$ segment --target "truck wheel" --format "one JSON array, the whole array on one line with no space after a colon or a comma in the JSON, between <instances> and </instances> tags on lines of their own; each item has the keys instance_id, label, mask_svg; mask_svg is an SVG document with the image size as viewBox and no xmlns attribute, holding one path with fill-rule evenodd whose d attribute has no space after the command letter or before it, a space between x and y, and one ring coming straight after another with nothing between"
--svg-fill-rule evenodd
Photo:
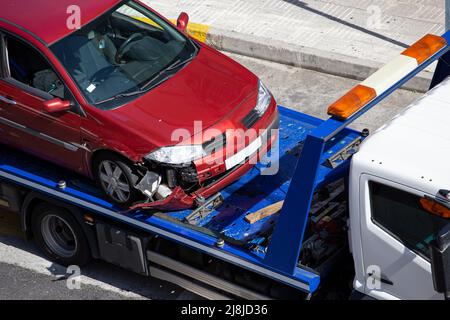
<instances>
[{"instance_id":1,"label":"truck wheel","mask_svg":"<svg viewBox=\"0 0 450 320\"><path fill-rule=\"evenodd\" d=\"M45 255L53 261L66 266L71 265L76 265L81 266L86 264L90 258L90 251L87 239L81 227L72 215L65 209L46 203L41 203L35 207L32 213L31 221L33 234L38 245Z\"/></svg>"},{"instance_id":2,"label":"truck wheel","mask_svg":"<svg viewBox=\"0 0 450 320\"><path fill-rule=\"evenodd\" d=\"M142 194L134 187L138 179L138 177L133 170L131 166L127 164L125 160L120 157L113 154L102 154L94 162L94 171L96 180L104 193L112 202L121 206L129 206L141 198L142 198Z\"/></svg>"}]
</instances>

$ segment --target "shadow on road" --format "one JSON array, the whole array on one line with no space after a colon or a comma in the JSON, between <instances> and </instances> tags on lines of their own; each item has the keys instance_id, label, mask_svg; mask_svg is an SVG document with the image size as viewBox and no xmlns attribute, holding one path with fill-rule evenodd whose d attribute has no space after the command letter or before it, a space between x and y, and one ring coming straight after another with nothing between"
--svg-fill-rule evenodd
<instances>
[{"instance_id":1,"label":"shadow on road","mask_svg":"<svg viewBox=\"0 0 450 320\"><path fill-rule=\"evenodd\" d=\"M146 277L101 261L96 260L92 260L88 265L81 268L81 274L84 276L81 284L81 290L88 290L91 286L122 295L126 299L140 299L144 298L161 300L188 299L199 299L199 297L180 288L172 284L153 278ZM67 268L58 264L52 263L47 261L33 241L27 241L22 233L18 235L19 225L15 225L19 220L9 216L15 214L1 212L0 224L2 224L2 228L0 232L0 262L12 265L17 265L21 268L31 269L35 272L49 274L54 277L53 282L65 281L72 274L67 274ZM39 299L39 294L40 288L36 287L36 299ZM4 223L8 220L8 224Z\"/></svg>"},{"instance_id":2,"label":"shadow on road","mask_svg":"<svg viewBox=\"0 0 450 320\"><path fill-rule=\"evenodd\" d=\"M283 1L296 6L300 8L333 21L354 29L372 36L377 38L391 43L404 48L408 48L409 45L401 42L368 29L352 23L336 17L321 11L308 6L308 4L300 0L283 0Z\"/></svg>"}]
</instances>

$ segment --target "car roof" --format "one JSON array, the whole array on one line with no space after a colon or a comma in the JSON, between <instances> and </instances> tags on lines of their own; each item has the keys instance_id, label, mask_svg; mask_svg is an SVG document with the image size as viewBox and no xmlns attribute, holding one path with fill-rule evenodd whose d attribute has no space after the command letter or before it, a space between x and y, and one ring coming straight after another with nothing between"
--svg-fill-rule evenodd
<instances>
[{"instance_id":1,"label":"car roof","mask_svg":"<svg viewBox=\"0 0 450 320\"><path fill-rule=\"evenodd\" d=\"M417 189L435 195L439 189L450 189L450 167L449 163L450 155L450 76L442 83L415 102L391 121L379 129L363 143L360 150L355 156L353 160L361 165L373 174Z\"/></svg>"},{"instance_id":2,"label":"car roof","mask_svg":"<svg viewBox=\"0 0 450 320\"><path fill-rule=\"evenodd\" d=\"M81 25L85 25L94 19L122 1L120 0L34 0L30 1L2 0L1 3L0 18L32 33L36 37L49 45L66 36L75 30L68 28L67 22L73 11L70 11L70 6L75 5L80 8L81 18Z\"/></svg>"}]
</instances>

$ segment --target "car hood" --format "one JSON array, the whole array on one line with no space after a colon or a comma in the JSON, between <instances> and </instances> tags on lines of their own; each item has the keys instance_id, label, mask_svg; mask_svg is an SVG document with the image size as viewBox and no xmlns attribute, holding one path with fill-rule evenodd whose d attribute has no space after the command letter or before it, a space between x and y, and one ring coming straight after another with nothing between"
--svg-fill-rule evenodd
<instances>
[{"instance_id":1,"label":"car hood","mask_svg":"<svg viewBox=\"0 0 450 320\"><path fill-rule=\"evenodd\" d=\"M244 67L222 54L210 48L203 46L194 60L167 81L135 100L126 105L112 111L113 116L121 125L130 128L137 134L148 139L157 147L175 144L171 138L173 132L178 129L186 129L193 135L223 120L236 109L244 105L248 108L249 103L243 104L247 97L257 92L258 78ZM195 125L195 121L201 121L201 126Z\"/></svg>"}]
</instances>

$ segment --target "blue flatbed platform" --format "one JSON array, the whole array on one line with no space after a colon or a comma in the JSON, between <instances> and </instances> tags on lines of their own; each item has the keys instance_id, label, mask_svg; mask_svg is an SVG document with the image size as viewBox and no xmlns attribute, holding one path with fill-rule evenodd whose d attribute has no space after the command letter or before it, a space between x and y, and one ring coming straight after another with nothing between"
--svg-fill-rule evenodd
<instances>
[{"instance_id":1,"label":"blue flatbed platform","mask_svg":"<svg viewBox=\"0 0 450 320\"><path fill-rule=\"evenodd\" d=\"M0 177L28 188L110 218L136 228L161 236L223 260L308 292L316 291L320 281L320 275L313 271L297 265L291 273L275 268L267 262L265 250L254 250L254 245L262 241L277 223L280 213L251 224L244 220L245 216L269 205L286 199L298 163L306 138L325 122L324 121L280 106L279 154L279 169L275 175L264 175L260 174L268 167L259 163L240 179L220 192L224 200L223 204L204 218L194 228L183 220L193 211L189 210L159 213L144 211L125 212L104 199L95 185L87 179L49 163L6 147L0 147ZM349 161L344 161L334 169L327 165L326 160L341 151L346 146L361 137L359 132L345 128L333 137L325 141L313 187L314 189L345 176L348 172ZM225 240L225 245L219 248L215 245L219 237ZM62 180L66 182L66 188L60 189L57 183ZM297 230L299 234L305 231Z\"/></svg>"}]
</instances>

